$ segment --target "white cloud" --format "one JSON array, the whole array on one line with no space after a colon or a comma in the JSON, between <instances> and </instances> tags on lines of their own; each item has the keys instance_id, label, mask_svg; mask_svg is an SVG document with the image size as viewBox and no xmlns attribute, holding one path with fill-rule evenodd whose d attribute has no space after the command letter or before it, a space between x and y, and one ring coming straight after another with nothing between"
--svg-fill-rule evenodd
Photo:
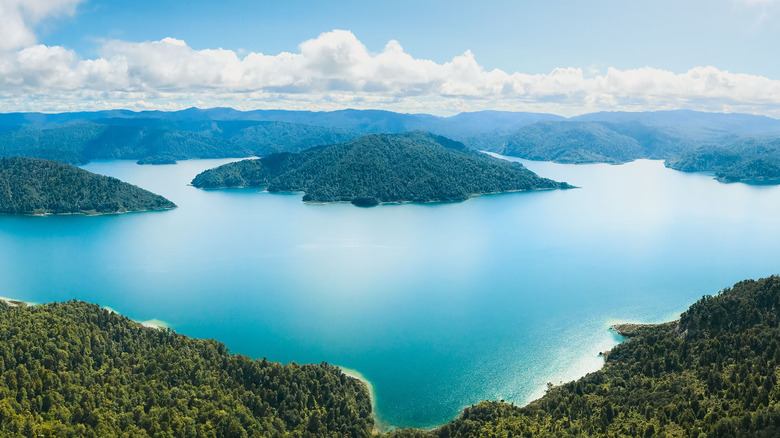
<instances>
[{"instance_id":1,"label":"white cloud","mask_svg":"<svg viewBox=\"0 0 780 438\"><path fill-rule=\"evenodd\" d=\"M145 109L152 107L172 109L190 106L231 106L244 109L263 108L310 109L379 108L413 112L452 113L465 110L493 109L542 111L563 114L574 114L600 110L634 110L688 108L715 111L739 111L780 116L780 81L754 75L733 73L712 67L695 67L686 72L678 73L647 67L627 70L607 69L605 73L587 74L580 68L558 68L547 74L527 74L484 69L469 51L443 63L411 57L397 41L390 41L380 53L372 53L349 31L331 31L301 44L297 52L272 55L257 53L240 54L224 49L194 50L183 41L171 38L150 42L107 41L103 45L98 59L82 59L74 52L63 47L35 45L0 55L0 110L59 110L117 108Z\"/></svg>"},{"instance_id":2,"label":"white cloud","mask_svg":"<svg viewBox=\"0 0 780 438\"><path fill-rule=\"evenodd\" d=\"M83 0L0 0L0 52L27 46L34 44L36 40L33 28L42 20L49 17L73 13L77 4Z\"/></svg>"}]
</instances>

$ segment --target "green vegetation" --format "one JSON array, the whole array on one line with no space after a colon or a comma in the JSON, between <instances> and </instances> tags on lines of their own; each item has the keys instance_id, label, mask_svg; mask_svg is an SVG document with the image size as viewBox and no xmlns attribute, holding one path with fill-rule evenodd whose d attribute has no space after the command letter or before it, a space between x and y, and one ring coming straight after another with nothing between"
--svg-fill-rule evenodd
<instances>
[{"instance_id":1,"label":"green vegetation","mask_svg":"<svg viewBox=\"0 0 780 438\"><path fill-rule=\"evenodd\" d=\"M650 126L637 121L608 122L604 121L577 121L568 120L540 122L525 126L513 132L500 135L488 135L470 139L468 144L478 148L498 153L527 159L577 164L601 162L616 164L627 162L642 158L663 159L675 156L693 145L692 138L710 139L708 135L696 133L689 137L688 133L675 128Z\"/></svg>"},{"instance_id":2,"label":"green vegetation","mask_svg":"<svg viewBox=\"0 0 780 438\"><path fill-rule=\"evenodd\" d=\"M137 161L137 164L142 165L167 165L176 164L177 160L173 157L168 155L155 155L153 156L148 156L141 159Z\"/></svg>"},{"instance_id":3,"label":"green vegetation","mask_svg":"<svg viewBox=\"0 0 780 438\"><path fill-rule=\"evenodd\" d=\"M0 301L0 431L8 436L240 436L370 436L373 426L368 388L329 365L284 365L230 354L221 342L186 338L171 331L145 328L127 318L87 303L72 302L29 307ZM561 386L551 386L545 396L525 407L487 400L466 409L459 418L433 431L406 429L385 434L390 438L417 437L772 437L780 435L780 276L742 282L714 296L705 296L683 313L677 322L651 325L624 325L616 328L630 339L610 351L603 369Z\"/></svg>"},{"instance_id":4,"label":"green vegetation","mask_svg":"<svg viewBox=\"0 0 780 438\"><path fill-rule=\"evenodd\" d=\"M425 202L462 201L473 195L523 190L569 188L568 184L539 177L518 163L497 159L470 149L461 143L419 131L399 134L370 134L345 144L312 148L297 154L283 153L256 160L247 160L229 164L200 173L191 183L201 188L246 187L262 186L273 192L304 191L303 201L318 202L351 201L356 205L369 206L384 202Z\"/></svg>"},{"instance_id":5,"label":"green vegetation","mask_svg":"<svg viewBox=\"0 0 780 438\"><path fill-rule=\"evenodd\" d=\"M375 110L345 110L325 112L268 110L240 111L228 108L190 109L172 112L153 111L137 112L118 110L56 114L26 113L0 114L0 157L20 156L51 159L72 164L82 164L94 159L135 159L141 164L166 164L190 158L264 157L277 152L299 152L312 147L347 142L365 134L422 130L461 141L469 147L527 159L574 163L622 163L642 158L666 160L670 168L715 172L720 182L740 181L767 184L780 183L780 143L780 120L755 115L707 113L694 111L604 112L586 114L568 119L555 115L515 112L483 111L440 117L424 114L405 114ZM715 167L707 155L737 156L739 164ZM771 153L755 153L762 147L768 148Z\"/></svg>"},{"instance_id":6,"label":"green vegetation","mask_svg":"<svg viewBox=\"0 0 780 438\"><path fill-rule=\"evenodd\" d=\"M371 407L367 387L357 380L346 376L337 368L326 363L304 365L275 363L232 354L218 341L193 339L165 330L145 328L127 318L90 304L72 301L31 307L12 306L0 301L0 435L27 437L287 437L367 437L372 431Z\"/></svg>"},{"instance_id":7,"label":"green vegetation","mask_svg":"<svg viewBox=\"0 0 780 438\"><path fill-rule=\"evenodd\" d=\"M0 213L21 214L71 214L75 213L92 214L118 213L134 211L174 209L176 205L160 196L114 178L95 174L74 166L47 160L27 158L0 158Z\"/></svg>"},{"instance_id":8,"label":"green vegetation","mask_svg":"<svg viewBox=\"0 0 780 438\"><path fill-rule=\"evenodd\" d=\"M740 139L722 147L704 147L684 153L666 161L667 167L687 172L700 171L707 171L714 172L717 179L723 182L774 183L780 183L780 139Z\"/></svg>"},{"instance_id":9,"label":"green vegetation","mask_svg":"<svg viewBox=\"0 0 780 438\"><path fill-rule=\"evenodd\" d=\"M624 331L632 337L611 351L603 369L573 382L551 388L544 397L523 408L499 402L482 402L465 410L461 417L433 431L403 430L390 433L390 437L570 437L585 436L630 437L775 437L780 435L780 387L777 383L780 369L780 277L775 276L755 281L743 281L715 296L705 296L682 314L679 321L658 325L626 327Z\"/></svg>"},{"instance_id":10,"label":"green vegetation","mask_svg":"<svg viewBox=\"0 0 780 438\"><path fill-rule=\"evenodd\" d=\"M666 167L688 172L713 171L717 179L723 182L745 182L765 184L780 184L780 138L775 136L753 137L751 132L727 131L719 130L712 126L685 125L683 121L678 125L663 124L656 126L630 119L615 121L546 121L525 126L512 133L482 135L467 141L472 146L506 155L535 160L552 161L564 163L586 163L601 162L617 164L643 158L666 160Z\"/></svg>"},{"instance_id":11,"label":"green vegetation","mask_svg":"<svg viewBox=\"0 0 780 438\"><path fill-rule=\"evenodd\" d=\"M213 158L262 156L281 151L296 152L313 146L351 140L355 135L339 129L283 122L239 121L179 121L138 118L113 118L90 121L76 121L60 124L37 126L21 125L0 133L0 156L19 156L50 159L73 164L82 164L94 159L138 159L140 164L169 164L178 160L194 158Z\"/></svg>"},{"instance_id":12,"label":"green vegetation","mask_svg":"<svg viewBox=\"0 0 780 438\"><path fill-rule=\"evenodd\" d=\"M634 138L620 134L598 123L582 122L544 122L530 125L506 137L498 148L490 149L504 155L515 156L531 160L550 161L565 163L591 163L596 162L619 163L635 160L642 157L643 153L641 146Z\"/></svg>"}]
</instances>

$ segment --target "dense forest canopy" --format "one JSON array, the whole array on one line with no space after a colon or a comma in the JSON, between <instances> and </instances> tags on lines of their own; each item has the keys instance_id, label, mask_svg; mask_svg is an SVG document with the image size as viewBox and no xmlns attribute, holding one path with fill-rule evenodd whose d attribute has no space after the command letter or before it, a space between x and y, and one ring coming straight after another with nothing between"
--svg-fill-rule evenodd
<instances>
[{"instance_id":1,"label":"dense forest canopy","mask_svg":"<svg viewBox=\"0 0 780 438\"><path fill-rule=\"evenodd\" d=\"M704 147L686 152L666 161L666 165L671 168L684 171L713 171L717 179L723 182L780 183L780 138L752 138L734 140L724 146L714 147Z\"/></svg>"},{"instance_id":2,"label":"dense forest canopy","mask_svg":"<svg viewBox=\"0 0 780 438\"><path fill-rule=\"evenodd\" d=\"M470 149L461 143L420 131L399 134L370 134L345 144L311 148L298 154L282 153L255 160L246 160L221 166L201 173L191 182L194 186L202 188L243 187L266 187L270 191L305 191L304 201L319 202L350 201L358 205L373 205L383 202L417 202L462 201L473 195L523 190L569 188L568 184L541 178L518 163L497 159Z\"/></svg>"},{"instance_id":3,"label":"dense forest canopy","mask_svg":"<svg viewBox=\"0 0 780 438\"><path fill-rule=\"evenodd\" d=\"M338 368L327 364L287 365L231 354L224 345L216 341L192 339L170 331L143 327L127 318L94 305L75 301L30 307L10 305L0 300L0 436L99 437L116 436L139 437L368 437L372 430L371 406L367 388L362 382L344 375Z\"/></svg>"},{"instance_id":4,"label":"dense forest canopy","mask_svg":"<svg viewBox=\"0 0 780 438\"><path fill-rule=\"evenodd\" d=\"M0 213L21 214L71 214L75 213L92 214L119 213L134 211L161 210L175 208L175 204L160 196L114 178L95 174L74 166L47 160L46 159L18 158L0 158Z\"/></svg>"}]
</instances>

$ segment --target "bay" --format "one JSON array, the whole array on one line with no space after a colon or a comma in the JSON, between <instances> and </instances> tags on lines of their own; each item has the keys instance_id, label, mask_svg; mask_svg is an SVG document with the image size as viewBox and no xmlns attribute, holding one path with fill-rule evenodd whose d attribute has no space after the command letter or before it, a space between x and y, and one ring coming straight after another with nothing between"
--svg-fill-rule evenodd
<instances>
[{"instance_id":1,"label":"bay","mask_svg":"<svg viewBox=\"0 0 780 438\"><path fill-rule=\"evenodd\" d=\"M92 162L85 169L125 180L172 199L180 207L172 211L100 216L0 217L0 295L39 303L76 298L105 305L139 321L158 319L184 335L221 340L234 352L281 362L328 362L361 372L373 384L378 418L386 425L432 427L450 420L465 406L487 398L523 404L543 394L547 381L556 384L598 369L603 361L597 354L620 341L607 327L618 321L658 322L672 319L704 294L711 294L739 280L780 273L780 187L719 183L706 174L688 174L666 169L660 161L641 160L623 165L573 165L520 161L540 175L575 184L580 189L483 196L460 203L425 205L385 205L364 210L348 204L312 205L302 203L300 194L268 194L255 189L204 191L187 185L198 172L231 160L191 160L172 166L140 166L130 161Z\"/></svg>"}]
</instances>

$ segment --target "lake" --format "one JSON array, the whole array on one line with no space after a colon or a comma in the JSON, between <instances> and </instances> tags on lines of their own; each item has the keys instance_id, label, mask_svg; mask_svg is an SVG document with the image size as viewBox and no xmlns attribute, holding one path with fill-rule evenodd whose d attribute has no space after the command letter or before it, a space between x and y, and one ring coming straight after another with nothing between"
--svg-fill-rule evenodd
<instances>
[{"instance_id":1,"label":"lake","mask_svg":"<svg viewBox=\"0 0 780 438\"><path fill-rule=\"evenodd\" d=\"M577 189L483 196L460 203L428 205L384 205L366 210L347 204L303 205L300 194L269 194L253 189L205 191L186 185L199 172L231 160L192 160L173 166L140 166L130 161L92 162L83 168L127 181L172 199L178 210L105 216L17 217L0 215L0 295L38 303L76 298L108 306L136 320L160 319L187 336L221 340L234 352L281 362L328 362L359 371L375 386L377 416L388 425L432 427L453 419L463 407L487 398L525 403L543 394L547 381L556 384L598 369L603 361L597 354L619 342L608 326L620 321L658 322L673 319L703 294L712 294L740 280L780 273L780 187L717 183L710 175L683 173L666 169L660 161L642 160L623 165L569 165L521 161L538 174L582 187Z\"/></svg>"}]
</instances>

